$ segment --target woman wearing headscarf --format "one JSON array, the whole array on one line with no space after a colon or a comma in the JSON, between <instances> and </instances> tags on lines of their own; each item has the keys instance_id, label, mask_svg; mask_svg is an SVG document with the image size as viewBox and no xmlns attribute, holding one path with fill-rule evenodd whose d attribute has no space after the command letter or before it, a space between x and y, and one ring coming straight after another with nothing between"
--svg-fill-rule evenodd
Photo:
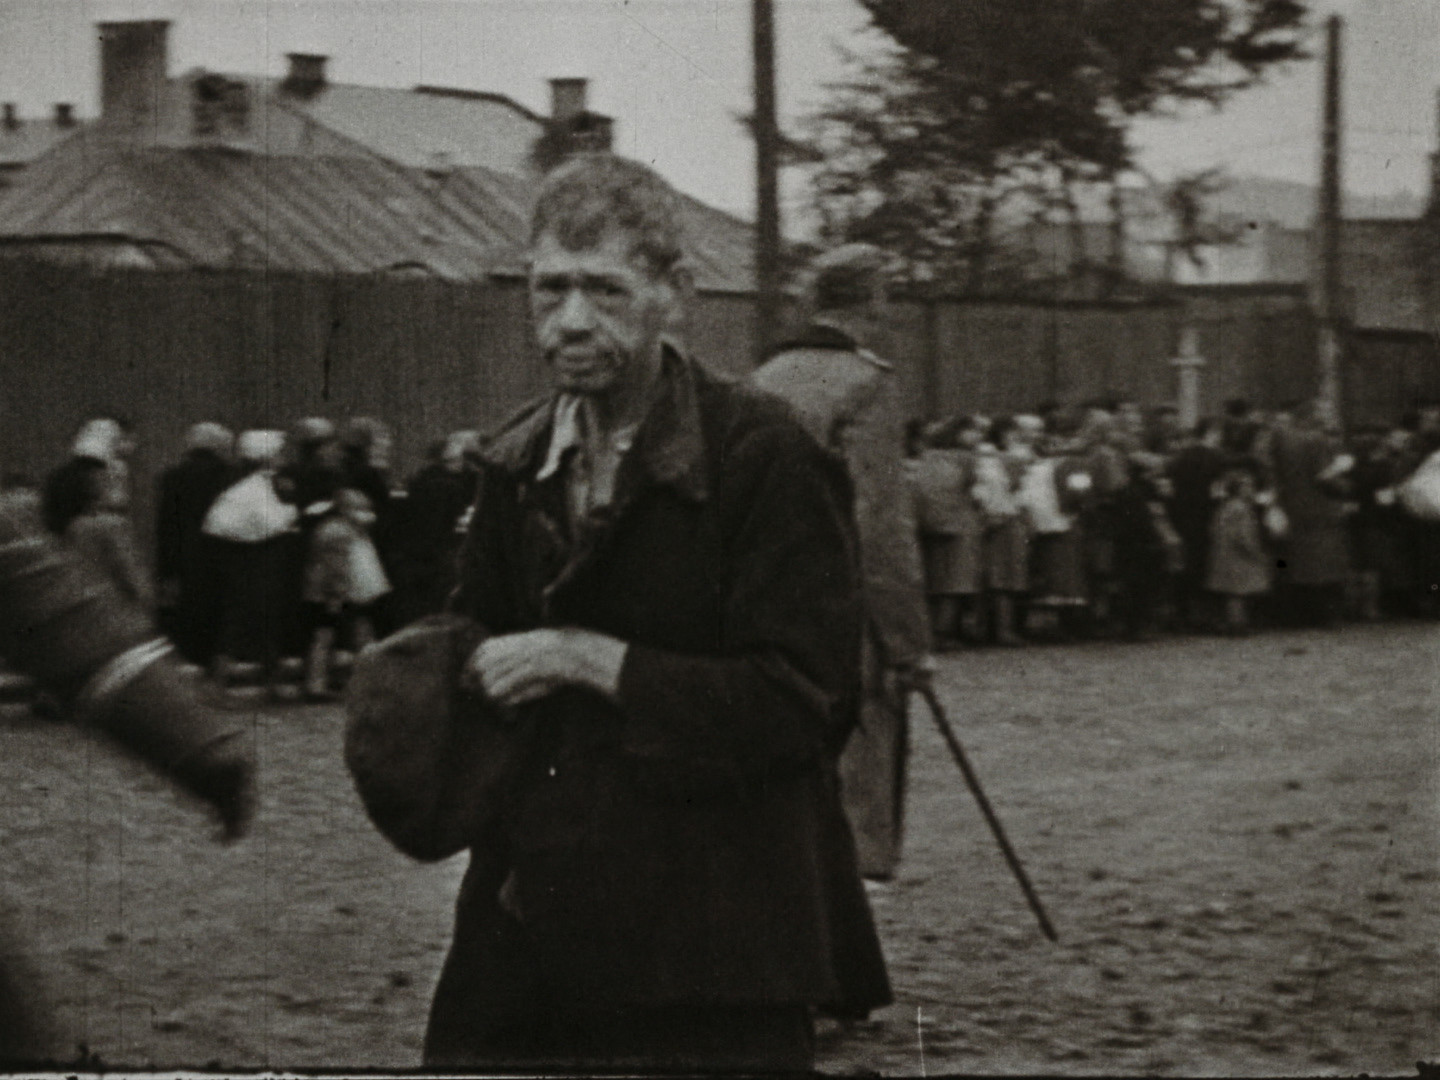
<instances>
[{"instance_id":1,"label":"woman wearing headscarf","mask_svg":"<svg viewBox=\"0 0 1440 1080\"><path fill-rule=\"evenodd\" d=\"M921 436L925 446L916 457L907 460L906 471L916 497L916 515L933 636L937 642L964 636L963 624L966 606L973 606L982 591L983 556L982 547L983 522L970 490L975 484L974 446L979 442L979 429L964 418L927 424ZM962 432L970 437L969 446L961 446Z\"/></svg>"},{"instance_id":2,"label":"woman wearing headscarf","mask_svg":"<svg viewBox=\"0 0 1440 1080\"><path fill-rule=\"evenodd\" d=\"M128 509L129 491L129 457L134 447L128 424L112 417L99 417L85 422L75 435L67 460L47 477L42 494L42 516L46 529L57 535L62 535L72 520L90 505L95 487L91 476L98 470L112 474L104 485L112 498Z\"/></svg>"},{"instance_id":3,"label":"woman wearing headscarf","mask_svg":"<svg viewBox=\"0 0 1440 1080\"><path fill-rule=\"evenodd\" d=\"M65 541L110 581L123 596L144 610L152 610L154 602L152 583L143 565L128 514L128 499L122 474L98 464L85 471L85 497L78 513L71 517L62 534Z\"/></svg>"},{"instance_id":4,"label":"woman wearing headscarf","mask_svg":"<svg viewBox=\"0 0 1440 1080\"><path fill-rule=\"evenodd\" d=\"M266 685L276 694L283 633L290 611L300 600L287 571L292 558L298 514L295 506L278 497L275 478L286 446L284 432L265 430L243 432L236 445L242 476L215 499L206 516L201 531L218 545L223 576L223 615L215 664L216 676L224 682L230 659L260 660Z\"/></svg>"}]
</instances>

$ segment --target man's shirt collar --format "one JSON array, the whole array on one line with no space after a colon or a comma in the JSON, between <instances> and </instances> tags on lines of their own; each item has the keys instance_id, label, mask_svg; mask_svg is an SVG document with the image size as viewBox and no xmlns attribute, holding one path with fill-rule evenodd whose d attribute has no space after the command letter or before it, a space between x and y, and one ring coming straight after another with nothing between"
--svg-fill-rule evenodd
<instances>
[{"instance_id":1,"label":"man's shirt collar","mask_svg":"<svg viewBox=\"0 0 1440 1080\"><path fill-rule=\"evenodd\" d=\"M693 363L673 345L665 343L661 382L649 411L634 433L633 443L621 467L625 471L636 469L651 481L668 486L698 502L708 497L703 435L697 397L698 374ZM494 440L486 457L491 463L537 482L549 481L561 471L567 451L584 446L585 407L579 395L558 393L532 406Z\"/></svg>"},{"instance_id":2,"label":"man's shirt collar","mask_svg":"<svg viewBox=\"0 0 1440 1080\"><path fill-rule=\"evenodd\" d=\"M583 450L585 442L584 427L586 420L582 413L583 399L577 395L562 392L556 399L552 414L551 431L546 458L535 476L536 481L545 481L558 474L564 463L565 454L572 450Z\"/></svg>"}]
</instances>

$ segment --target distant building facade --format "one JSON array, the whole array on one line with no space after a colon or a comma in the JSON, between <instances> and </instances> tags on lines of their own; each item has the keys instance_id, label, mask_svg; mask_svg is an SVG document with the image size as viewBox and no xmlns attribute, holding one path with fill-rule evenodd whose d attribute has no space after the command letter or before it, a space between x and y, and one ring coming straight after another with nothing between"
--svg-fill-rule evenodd
<instances>
[{"instance_id":1,"label":"distant building facade","mask_svg":"<svg viewBox=\"0 0 1440 1080\"><path fill-rule=\"evenodd\" d=\"M39 124L5 114L10 123L0 129L0 176L10 180L0 197L0 255L24 255L110 266L252 267L301 272L430 274L455 281L522 272L531 195L541 166L576 149L609 149L614 121L588 109L586 79L551 79L552 116L541 116L501 94L426 86L404 89L334 84L327 79L325 56L292 52L284 78L221 74L197 68L172 78L168 73L168 22L148 20L100 24L101 113L94 121ZM685 208L697 286L717 293L753 290L750 225L689 198Z\"/></svg>"}]
</instances>

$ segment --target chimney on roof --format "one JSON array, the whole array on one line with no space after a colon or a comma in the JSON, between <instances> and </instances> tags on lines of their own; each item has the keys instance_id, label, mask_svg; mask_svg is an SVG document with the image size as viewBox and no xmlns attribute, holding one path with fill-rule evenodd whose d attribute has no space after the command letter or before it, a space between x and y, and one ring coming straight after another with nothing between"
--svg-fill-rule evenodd
<instances>
[{"instance_id":1,"label":"chimney on roof","mask_svg":"<svg viewBox=\"0 0 1440 1080\"><path fill-rule=\"evenodd\" d=\"M557 78L550 80L552 105L550 117L545 121L545 130L532 148L531 161L543 174L574 154L586 152L605 152L611 150L613 139L613 118L592 112L587 107L587 80L583 78Z\"/></svg>"},{"instance_id":2,"label":"chimney on roof","mask_svg":"<svg viewBox=\"0 0 1440 1080\"><path fill-rule=\"evenodd\" d=\"M54 122L57 127L64 128L70 128L75 125L74 108L73 104L65 102L55 103L54 110Z\"/></svg>"},{"instance_id":3,"label":"chimney on roof","mask_svg":"<svg viewBox=\"0 0 1440 1080\"><path fill-rule=\"evenodd\" d=\"M103 122L126 126L156 125L158 118L160 101L168 73L168 20L149 20L100 23L101 55L101 118Z\"/></svg>"},{"instance_id":4,"label":"chimney on roof","mask_svg":"<svg viewBox=\"0 0 1440 1080\"><path fill-rule=\"evenodd\" d=\"M15 103L7 102L3 104L3 128L7 131L13 131L18 129L19 125L19 121Z\"/></svg>"},{"instance_id":5,"label":"chimney on roof","mask_svg":"<svg viewBox=\"0 0 1440 1080\"><path fill-rule=\"evenodd\" d=\"M305 98L313 97L325 88L327 80L326 72L327 56L322 54L299 53L294 52L286 54L290 66L286 77L281 86L283 91L296 97Z\"/></svg>"},{"instance_id":6,"label":"chimney on roof","mask_svg":"<svg viewBox=\"0 0 1440 1080\"><path fill-rule=\"evenodd\" d=\"M569 122L587 111L587 94L588 80L584 78L554 78L549 81L551 89L551 120L558 122Z\"/></svg>"}]
</instances>

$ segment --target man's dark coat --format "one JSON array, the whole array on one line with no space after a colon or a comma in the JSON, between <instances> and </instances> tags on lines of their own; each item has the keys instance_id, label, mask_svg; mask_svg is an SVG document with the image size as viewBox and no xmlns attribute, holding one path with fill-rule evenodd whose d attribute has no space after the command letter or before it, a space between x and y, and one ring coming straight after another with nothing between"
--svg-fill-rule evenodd
<instances>
[{"instance_id":1,"label":"man's dark coat","mask_svg":"<svg viewBox=\"0 0 1440 1080\"><path fill-rule=\"evenodd\" d=\"M204 520L215 500L235 479L234 469L218 455L205 449L188 452L182 461L163 472L158 483L156 530L156 566L158 579L178 581L179 591L174 610L167 614L167 629L187 659L205 665L211 660L216 646L223 605L223 577L220 564L222 546L202 532Z\"/></svg>"},{"instance_id":2,"label":"man's dark coat","mask_svg":"<svg viewBox=\"0 0 1440 1080\"><path fill-rule=\"evenodd\" d=\"M671 352L663 391L620 466L613 505L568 529L563 474L536 482L550 442L553 401L530 408L491 444L479 505L462 558L457 608L498 634L559 625L591 628L629 642L616 704L580 689L559 692L528 707L541 735L502 840L491 849L474 848L457 915L456 944L437 992L429 1041L432 1049L462 1034L442 1029L466 1023L466 996L486 994L484 927L494 923L500 886L522 918L549 1001L559 1008L811 1002L858 1014L890 1000L883 962L838 796L836 760L857 710L861 615L848 486L843 473L777 401L714 379Z\"/></svg>"},{"instance_id":3,"label":"man's dark coat","mask_svg":"<svg viewBox=\"0 0 1440 1080\"><path fill-rule=\"evenodd\" d=\"M442 611L454 583L455 556L461 537L457 530L461 519L474 500L479 476L470 467L456 473L437 463L425 467L412 478L405 499L399 501L394 517L393 548L398 621L404 624L424 615Z\"/></svg>"}]
</instances>

